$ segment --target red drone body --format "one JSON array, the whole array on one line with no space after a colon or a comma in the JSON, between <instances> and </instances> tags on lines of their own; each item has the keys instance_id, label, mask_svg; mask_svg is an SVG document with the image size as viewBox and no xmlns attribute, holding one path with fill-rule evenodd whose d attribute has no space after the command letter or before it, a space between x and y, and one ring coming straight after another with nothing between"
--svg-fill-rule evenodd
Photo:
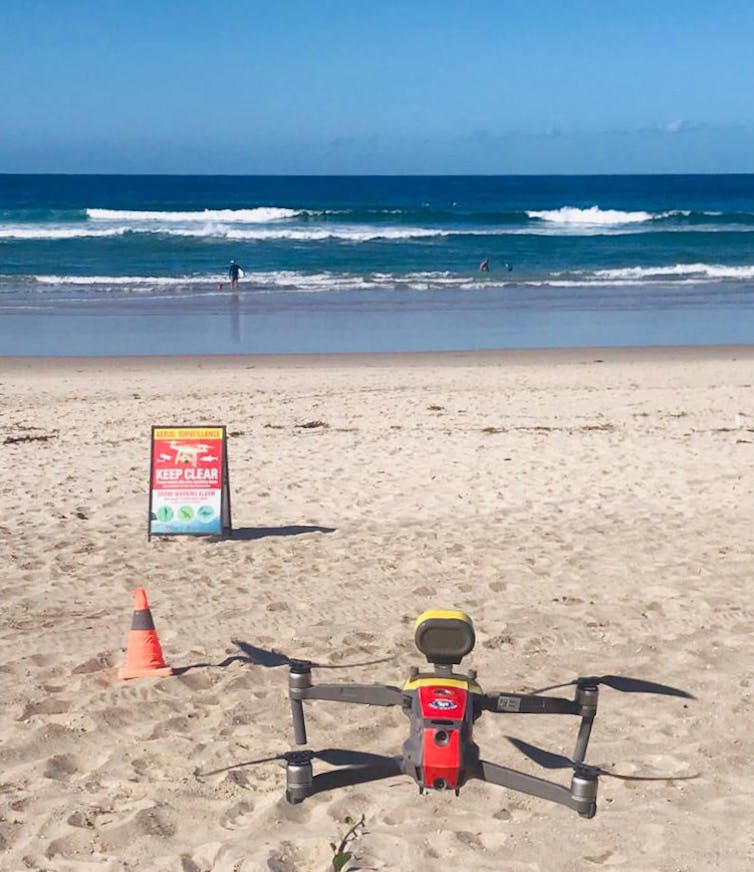
<instances>
[{"instance_id":1,"label":"red drone body","mask_svg":"<svg viewBox=\"0 0 754 872\"><path fill-rule=\"evenodd\" d=\"M411 714L412 732L404 747L404 759L407 765L415 766L414 776L421 788L458 790L464 782L464 763L470 764L475 761L463 758L478 757L478 750L471 740L472 722L468 691L464 688L453 686L438 678L431 683L418 688L413 702Z\"/></svg>"}]
</instances>

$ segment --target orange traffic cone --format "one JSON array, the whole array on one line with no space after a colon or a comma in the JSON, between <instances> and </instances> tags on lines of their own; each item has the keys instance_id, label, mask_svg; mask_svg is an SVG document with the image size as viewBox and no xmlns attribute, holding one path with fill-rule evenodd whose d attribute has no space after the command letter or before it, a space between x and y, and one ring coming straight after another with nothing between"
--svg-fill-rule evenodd
<instances>
[{"instance_id":1,"label":"orange traffic cone","mask_svg":"<svg viewBox=\"0 0 754 872\"><path fill-rule=\"evenodd\" d=\"M172 667L166 666L147 600L144 588L137 588L132 591L134 603L134 611L128 640L125 666L118 670L118 678L125 679L173 675Z\"/></svg>"}]
</instances>

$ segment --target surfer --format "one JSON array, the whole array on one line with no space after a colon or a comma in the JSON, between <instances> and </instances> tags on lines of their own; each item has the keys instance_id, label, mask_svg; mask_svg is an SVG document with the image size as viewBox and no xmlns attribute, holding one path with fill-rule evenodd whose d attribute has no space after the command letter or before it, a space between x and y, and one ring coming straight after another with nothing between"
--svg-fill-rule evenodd
<instances>
[{"instance_id":1,"label":"surfer","mask_svg":"<svg viewBox=\"0 0 754 872\"><path fill-rule=\"evenodd\" d=\"M238 285L239 276L241 271L241 267L234 261L236 260L231 260L229 268L228 273L231 283L231 289L237 289Z\"/></svg>"},{"instance_id":2,"label":"surfer","mask_svg":"<svg viewBox=\"0 0 754 872\"><path fill-rule=\"evenodd\" d=\"M479 269L482 272L489 272L489 258L486 256L480 264Z\"/></svg>"}]
</instances>

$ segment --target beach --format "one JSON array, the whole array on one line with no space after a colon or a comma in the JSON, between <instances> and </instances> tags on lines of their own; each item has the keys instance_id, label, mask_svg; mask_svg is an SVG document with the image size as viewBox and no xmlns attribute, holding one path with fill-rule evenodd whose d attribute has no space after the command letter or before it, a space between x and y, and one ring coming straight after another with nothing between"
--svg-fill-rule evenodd
<instances>
[{"instance_id":1,"label":"beach","mask_svg":"<svg viewBox=\"0 0 754 872\"><path fill-rule=\"evenodd\" d=\"M0 623L0 870L325 871L347 820L364 816L365 828L354 844L354 868L421 871L451 864L459 870L749 871L754 863L752 753L752 519L754 515L754 345L388 354L180 357L0 357L3 619ZM473 780L459 792L420 794L408 776L317 794L296 807L284 802L285 772L278 762L249 763L294 749L285 668L250 662L249 646L347 668L313 671L314 680L401 685L423 660L413 643L414 619L428 608L460 608L472 616L478 642L462 666L477 669L482 689L524 693L591 675L627 675L684 689L696 699L602 690L587 761L622 775L675 776L677 780L640 782L601 777L596 818L586 821L562 806ZM224 540L184 537L147 539L150 427L170 425L226 425L234 536ZM408 720L399 709L305 702L310 749L341 748L396 756L408 735ZM485 713L473 731L484 759L568 785L571 772L543 769L521 754L506 736L570 756L576 739L577 719ZM119 682L129 631L134 587L145 587L166 660L180 675Z\"/></svg>"}]
</instances>

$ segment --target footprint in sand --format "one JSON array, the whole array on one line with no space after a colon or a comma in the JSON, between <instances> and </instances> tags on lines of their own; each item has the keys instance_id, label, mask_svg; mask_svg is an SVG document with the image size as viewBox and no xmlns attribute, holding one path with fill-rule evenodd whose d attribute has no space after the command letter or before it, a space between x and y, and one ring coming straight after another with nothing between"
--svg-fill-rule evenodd
<instances>
[{"instance_id":1,"label":"footprint in sand","mask_svg":"<svg viewBox=\"0 0 754 872\"><path fill-rule=\"evenodd\" d=\"M77 773L81 771L81 765L79 760L75 755L69 754L60 754L48 758L45 769L43 773L44 777L60 781L66 780Z\"/></svg>"},{"instance_id":2,"label":"footprint in sand","mask_svg":"<svg viewBox=\"0 0 754 872\"><path fill-rule=\"evenodd\" d=\"M88 674L109 669L114 665L114 658L111 652L102 652L94 657L78 665L72 670L73 674Z\"/></svg>"},{"instance_id":3,"label":"footprint in sand","mask_svg":"<svg viewBox=\"0 0 754 872\"><path fill-rule=\"evenodd\" d=\"M436 592L433 588L423 585L414 589L413 589L412 593L417 596L426 597L435 596Z\"/></svg>"},{"instance_id":4,"label":"footprint in sand","mask_svg":"<svg viewBox=\"0 0 754 872\"><path fill-rule=\"evenodd\" d=\"M36 715L47 715L62 714L68 712L70 708L70 703L64 700L48 697L48 698L35 702L27 704L18 719L20 721L25 721Z\"/></svg>"},{"instance_id":5,"label":"footprint in sand","mask_svg":"<svg viewBox=\"0 0 754 872\"><path fill-rule=\"evenodd\" d=\"M254 809L254 804L248 800L244 800L234 804L220 816L219 823L224 829L231 830L243 829L249 826L251 819L251 815Z\"/></svg>"}]
</instances>

